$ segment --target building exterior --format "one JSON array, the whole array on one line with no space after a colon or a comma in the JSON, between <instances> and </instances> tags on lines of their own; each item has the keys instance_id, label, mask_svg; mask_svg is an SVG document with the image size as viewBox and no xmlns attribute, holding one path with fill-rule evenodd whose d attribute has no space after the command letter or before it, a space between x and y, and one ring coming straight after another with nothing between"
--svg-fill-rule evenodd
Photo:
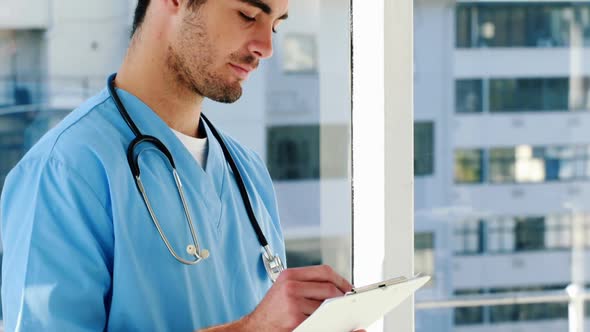
<instances>
[{"instance_id":1,"label":"building exterior","mask_svg":"<svg viewBox=\"0 0 590 332\"><path fill-rule=\"evenodd\" d=\"M586 1L563 2L557 1L468 1L420 0L415 2L415 136L416 268L428 272L434 271L435 279L432 285L418 295L417 302L457 298L470 299L510 296L525 293L563 293L574 278L585 285L584 274L588 275L588 258L584 257L585 264L572 264L572 234L585 236L584 246L590 245L588 233L589 169L588 157L590 140L589 89L590 4ZM568 327L568 299L562 302L425 310L417 310L416 331L566 331ZM578 222L583 225L573 231Z\"/></svg>"}]
</instances>

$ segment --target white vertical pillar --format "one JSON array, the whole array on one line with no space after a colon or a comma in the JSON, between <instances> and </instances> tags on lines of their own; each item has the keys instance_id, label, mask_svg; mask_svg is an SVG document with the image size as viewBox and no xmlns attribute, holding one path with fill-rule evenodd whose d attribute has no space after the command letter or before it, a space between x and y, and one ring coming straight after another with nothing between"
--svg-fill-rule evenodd
<instances>
[{"instance_id":1,"label":"white vertical pillar","mask_svg":"<svg viewBox=\"0 0 590 332\"><path fill-rule=\"evenodd\" d=\"M389 1L385 0L371 1L353 0L353 120L352 124L353 140L353 188L354 274L356 285L362 285L388 277L413 275L413 33L413 2L409 0ZM385 326L381 322L372 327L370 331L414 331L413 300L408 300L387 317Z\"/></svg>"},{"instance_id":2,"label":"white vertical pillar","mask_svg":"<svg viewBox=\"0 0 590 332\"><path fill-rule=\"evenodd\" d=\"M580 212L579 207L584 205L574 202L569 204L572 212L572 241L571 264L571 283L567 288L567 292L570 297L570 301L568 307L568 314L569 332L584 332L584 327L585 313L584 306L585 270L584 261L585 257L584 224L584 217ZM580 22L580 16L578 10L573 8L570 14L571 25L570 26L570 103L575 103L580 101L580 96L576 95L576 92L581 90L583 85L582 78L584 38L583 37L583 28Z\"/></svg>"},{"instance_id":3,"label":"white vertical pillar","mask_svg":"<svg viewBox=\"0 0 590 332\"><path fill-rule=\"evenodd\" d=\"M385 1L385 169L385 258L384 273L387 278L401 275L412 276L414 272L414 226L413 157L413 76L414 69L413 58L413 1L409 0L386 1ZM389 314L385 321L385 331L414 331L414 312L413 297Z\"/></svg>"},{"instance_id":4,"label":"white vertical pillar","mask_svg":"<svg viewBox=\"0 0 590 332\"><path fill-rule=\"evenodd\" d=\"M383 267L385 252L385 140L385 86L384 75L385 71L384 34L384 4L387 0L365 1L367 0L352 0L352 23L353 27L352 46L353 50L352 125L353 223L353 268L354 284L361 286L383 280ZM381 321L371 327L370 332L383 331L383 322Z\"/></svg>"}]
</instances>

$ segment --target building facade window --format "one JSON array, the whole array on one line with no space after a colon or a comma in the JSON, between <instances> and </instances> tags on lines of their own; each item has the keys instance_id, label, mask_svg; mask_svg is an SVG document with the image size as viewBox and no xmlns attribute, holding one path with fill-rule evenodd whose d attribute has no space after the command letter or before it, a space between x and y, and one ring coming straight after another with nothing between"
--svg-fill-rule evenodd
<instances>
[{"instance_id":1,"label":"building facade window","mask_svg":"<svg viewBox=\"0 0 590 332\"><path fill-rule=\"evenodd\" d=\"M436 275L435 270L435 258L434 254L435 250L435 237L433 232L418 232L414 234L414 245L415 249L414 254L414 264L416 273L421 273L432 276L432 278L426 286L431 286L434 284Z\"/></svg>"},{"instance_id":2,"label":"building facade window","mask_svg":"<svg viewBox=\"0 0 590 332\"><path fill-rule=\"evenodd\" d=\"M416 122L414 125L414 175L419 176L432 175L434 172L434 122Z\"/></svg>"},{"instance_id":3,"label":"building facade window","mask_svg":"<svg viewBox=\"0 0 590 332\"><path fill-rule=\"evenodd\" d=\"M294 180L319 179L320 171L320 153L319 142L320 129L318 125L302 126L280 126L267 128L267 138L268 168L272 178L275 180Z\"/></svg>"},{"instance_id":4,"label":"building facade window","mask_svg":"<svg viewBox=\"0 0 590 332\"><path fill-rule=\"evenodd\" d=\"M581 218L583 222L583 230L586 234L590 234L590 215L582 213L573 214L553 214L542 216L499 216L480 220L476 219L458 221L455 225L453 241L455 255L501 254L537 250L562 250L571 248L572 224L572 218ZM586 247L590 247L590 239L585 237Z\"/></svg>"},{"instance_id":5,"label":"building facade window","mask_svg":"<svg viewBox=\"0 0 590 332\"><path fill-rule=\"evenodd\" d=\"M548 249L567 249L571 247L572 239L572 223L571 221L573 216L570 214L556 214L554 215L548 215L544 217L544 224L545 232L544 236L545 246ZM586 218L585 223L587 225L588 219L584 214L579 214L574 217ZM586 239L586 243L590 243L590 239Z\"/></svg>"},{"instance_id":6,"label":"building facade window","mask_svg":"<svg viewBox=\"0 0 590 332\"><path fill-rule=\"evenodd\" d=\"M284 43L283 69L285 73L294 74L316 74L318 66L317 55L316 36L309 34L295 34L291 33L284 36L283 44Z\"/></svg>"},{"instance_id":7,"label":"building facade window","mask_svg":"<svg viewBox=\"0 0 590 332\"><path fill-rule=\"evenodd\" d=\"M483 110L483 79L459 79L455 81L455 108L457 113L481 113Z\"/></svg>"},{"instance_id":8,"label":"building facade window","mask_svg":"<svg viewBox=\"0 0 590 332\"><path fill-rule=\"evenodd\" d=\"M546 111L567 111L570 109L569 96L570 92L569 85L569 78L520 78L514 79L490 79L490 112Z\"/></svg>"},{"instance_id":9,"label":"building facade window","mask_svg":"<svg viewBox=\"0 0 590 332\"><path fill-rule=\"evenodd\" d=\"M514 229L515 235L515 243L514 247L516 252L517 251L541 250L545 249L545 222L544 217L517 217L515 220L515 225Z\"/></svg>"},{"instance_id":10,"label":"building facade window","mask_svg":"<svg viewBox=\"0 0 590 332\"><path fill-rule=\"evenodd\" d=\"M464 255L481 254L486 251L486 223L482 220L467 220L465 221L461 221L456 224L454 228L454 253L457 255Z\"/></svg>"},{"instance_id":11,"label":"building facade window","mask_svg":"<svg viewBox=\"0 0 590 332\"><path fill-rule=\"evenodd\" d=\"M454 325L465 325L484 324L484 311L485 307L462 307L454 309ZM474 296L485 294L483 289L476 289L474 290L459 290L455 291L455 296L461 297Z\"/></svg>"},{"instance_id":12,"label":"building facade window","mask_svg":"<svg viewBox=\"0 0 590 332\"><path fill-rule=\"evenodd\" d=\"M455 173L454 178L456 183L481 183L484 181L483 174L483 149L459 149L454 152L455 162Z\"/></svg>"},{"instance_id":13,"label":"building facade window","mask_svg":"<svg viewBox=\"0 0 590 332\"><path fill-rule=\"evenodd\" d=\"M286 249L286 256L288 264L290 268L317 265L322 265L321 244L321 238L306 238L304 239L288 239L285 241Z\"/></svg>"},{"instance_id":14,"label":"building facade window","mask_svg":"<svg viewBox=\"0 0 590 332\"><path fill-rule=\"evenodd\" d=\"M570 33L572 24L581 25L585 46L590 45L590 23L588 19L590 7L587 3L531 3L518 2L514 3L472 3L458 4L456 8L456 48L511 47L545 48L550 47L567 47L571 45Z\"/></svg>"},{"instance_id":15,"label":"building facade window","mask_svg":"<svg viewBox=\"0 0 590 332\"><path fill-rule=\"evenodd\" d=\"M515 244L514 218L509 217L498 217L487 220L487 234L486 234L488 241L487 253L509 253L514 252Z\"/></svg>"},{"instance_id":16,"label":"building facade window","mask_svg":"<svg viewBox=\"0 0 590 332\"><path fill-rule=\"evenodd\" d=\"M455 84L455 109L457 113L480 113L484 112L499 113L526 112L561 112L590 110L590 77L559 77L531 78L523 77L521 78L472 79L456 79Z\"/></svg>"},{"instance_id":17,"label":"building facade window","mask_svg":"<svg viewBox=\"0 0 590 332\"><path fill-rule=\"evenodd\" d=\"M516 154L514 148L494 148L489 150L489 181L493 183L500 183L513 182L515 178L515 170Z\"/></svg>"},{"instance_id":18,"label":"building facade window","mask_svg":"<svg viewBox=\"0 0 590 332\"><path fill-rule=\"evenodd\" d=\"M522 321L533 321L559 319L568 319L568 303L533 303L528 304L502 305L489 307L489 315L491 323L511 322ZM500 288L495 288L489 289L489 294L529 292L562 291L566 288L566 285L547 285L543 286L520 287Z\"/></svg>"},{"instance_id":19,"label":"building facade window","mask_svg":"<svg viewBox=\"0 0 590 332\"><path fill-rule=\"evenodd\" d=\"M584 145L558 146L542 146L521 145L514 147L493 147L486 151L488 157L485 163L482 158L483 150L468 150L460 149L455 151L455 182L459 184L464 183L482 183L484 179L483 175L478 173L483 169L487 169L486 182L497 184L522 183L540 183L556 181L584 180L590 178L590 146Z\"/></svg>"},{"instance_id":20,"label":"building facade window","mask_svg":"<svg viewBox=\"0 0 590 332\"><path fill-rule=\"evenodd\" d=\"M454 309L454 319L455 325L470 325L490 323L494 324L501 323L545 320L568 319L568 303L563 303L540 303L490 306L457 308ZM563 291L567 285L543 285L541 286L500 288L455 290L455 296L468 298L471 296L480 296L484 294L516 294L526 292Z\"/></svg>"}]
</instances>

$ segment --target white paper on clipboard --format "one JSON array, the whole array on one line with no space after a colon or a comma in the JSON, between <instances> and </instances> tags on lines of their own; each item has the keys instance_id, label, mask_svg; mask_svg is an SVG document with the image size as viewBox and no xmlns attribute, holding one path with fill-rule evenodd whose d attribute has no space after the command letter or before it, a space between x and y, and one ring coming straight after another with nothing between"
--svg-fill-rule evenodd
<instances>
[{"instance_id":1,"label":"white paper on clipboard","mask_svg":"<svg viewBox=\"0 0 590 332\"><path fill-rule=\"evenodd\" d=\"M315 332L319 331L328 332L345 332L354 331L360 329L365 329L382 317L406 299L430 280L430 276L423 276L419 275L409 279L403 277L388 280L368 286L356 289L356 293L350 293L344 296L326 300L315 312L296 328L293 332Z\"/></svg>"}]
</instances>

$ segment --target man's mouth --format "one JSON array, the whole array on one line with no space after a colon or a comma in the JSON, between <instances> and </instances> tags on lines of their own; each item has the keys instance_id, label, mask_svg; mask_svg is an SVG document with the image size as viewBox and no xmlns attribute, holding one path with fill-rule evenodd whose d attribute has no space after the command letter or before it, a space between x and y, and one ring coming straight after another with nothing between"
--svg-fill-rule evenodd
<instances>
[{"instance_id":1,"label":"man's mouth","mask_svg":"<svg viewBox=\"0 0 590 332\"><path fill-rule=\"evenodd\" d=\"M256 68L245 65L239 65L231 63L229 65L240 79L244 80L248 78L250 72L254 70Z\"/></svg>"}]
</instances>

